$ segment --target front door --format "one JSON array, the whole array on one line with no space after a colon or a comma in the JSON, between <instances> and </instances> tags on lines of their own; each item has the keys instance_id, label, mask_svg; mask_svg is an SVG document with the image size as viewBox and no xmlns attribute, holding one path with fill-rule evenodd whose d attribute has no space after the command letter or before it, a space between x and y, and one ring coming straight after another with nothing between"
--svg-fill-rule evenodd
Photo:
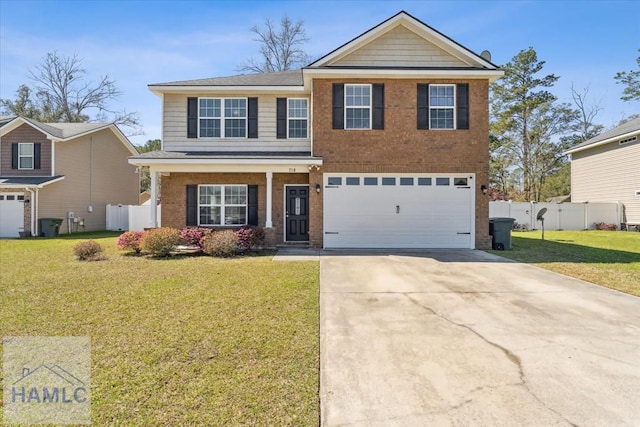
<instances>
[{"instance_id":1,"label":"front door","mask_svg":"<svg viewBox=\"0 0 640 427\"><path fill-rule=\"evenodd\" d=\"M308 241L308 198L309 186L285 186L286 198L286 205L285 210L286 226L285 238L287 242Z\"/></svg>"}]
</instances>

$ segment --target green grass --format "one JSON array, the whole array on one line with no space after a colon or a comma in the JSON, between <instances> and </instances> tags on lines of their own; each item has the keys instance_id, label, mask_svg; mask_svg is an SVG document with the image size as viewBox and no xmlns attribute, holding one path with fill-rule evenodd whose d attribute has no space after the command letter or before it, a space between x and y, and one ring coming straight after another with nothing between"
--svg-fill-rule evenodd
<instances>
[{"instance_id":1,"label":"green grass","mask_svg":"<svg viewBox=\"0 0 640 427\"><path fill-rule=\"evenodd\" d=\"M92 423L100 425L317 425L319 417L318 378L319 363L318 298L319 272L317 262L271 262L271 254L225 259L188 256L160 259L122 255L116 250L114 233L83 234L55 239L0 240L0 329L2 336L90 336L92 341ZM105 248L108 261L77 262L71 249L75 243L88 238L96 239Z\"/></svg>"},{"instance_id":2,"label":"green grass","mask_svg":"<svg viewBox=\"0 0 640 427\"><path fill-rule=\"evenodd\" d=\"M606 231L545 231L545 241L541 241L541 230L529 232L512 232L512 251L490 251L495 254L522 262L534 264L540 267L634 295L640 296L640 233L634 232Z\"/></svg>"}]
</instances>

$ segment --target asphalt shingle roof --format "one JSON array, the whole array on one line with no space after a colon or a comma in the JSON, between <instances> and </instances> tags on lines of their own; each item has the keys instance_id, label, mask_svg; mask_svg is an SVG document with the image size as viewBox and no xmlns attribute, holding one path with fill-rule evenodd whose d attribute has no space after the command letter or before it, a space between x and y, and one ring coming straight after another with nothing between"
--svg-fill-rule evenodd
<instances>
[{"instance_id":1,"label":"asphalt shingle roof","mask_svg":"<svg viewBox=\"0 0 640 427\"><path fill-rule=\"evenodd\" d=\"M290 70L290 71L256 74L248 74L231 76L200 79L151 84L150 86L303 86L303 81L302 70Z\"/></svg>"},{"instance_id":2,"label":"asphalt shingle roof","mask_svg":"<svg viewBox=\"0 0 640 427\"><path fill-rule=\"evenodd\" d=\"M4 177L0 176L0 184L4 186L11 185L38 185L61 178L64 175L60 175L56 176L36 177Z\"/></svg>"},{"instance_id":3,"label":"asphalt shingle roof","mask_svg":"<svg viewBox=\"0 0 640 427\"><path fill-rule=\"evenodd\" d=\"M618 126L595 137L574 146L569 150L573 150L589 146L597 143L603 141L623 135L636 131L640 130L640 117L633 119L628 121Z\"/></svg>"},{"instance_id":4,"label":"asphalt shingle roof","mask_svg":"<svg viewBox=\"0 0 640 427\"><path fill-rule=\"evenodd\" d=\"M311 153L307 151L295 152L276 152L272 151L266 152L262 151L250 152L237 151L239 152L180 152L158 151L153 151L130 157L134 159L169 159L173 160L178 159L196 158L201 159L238 158L301 158L306 157L311 158Z\"/></svg>"},{"instance_id":5,"label":"asphalt shingle roof","mask_svg":"<svg viewBox=\"0 0 640 427\"><path fill-rule=\"evenodd\" d=\"M43 123L33 119L25 117L22 117L22 119L39 129L57 138L63 139L67 139L84 133L93 131L110 126L110 123ZM17 118L18 117L0 117L0 127L4 126Z\"/></svg>"}]
</instances>

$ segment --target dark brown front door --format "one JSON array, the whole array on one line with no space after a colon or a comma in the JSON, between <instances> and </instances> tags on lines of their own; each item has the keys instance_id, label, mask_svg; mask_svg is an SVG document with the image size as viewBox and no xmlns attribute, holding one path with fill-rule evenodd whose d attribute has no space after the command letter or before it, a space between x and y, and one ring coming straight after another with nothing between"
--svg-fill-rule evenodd
<instances>
[{"instance_id":1,"label":"dark brown front door","mask_svg":"<svg viewBox=\"0 0 640 427\"><path fill-rule=\"evenodd\" d=\"M308 198L309 186L286 186L286 206L285 210L286 222L286 241L308 241Z\"/></svg>"}]
</instances>

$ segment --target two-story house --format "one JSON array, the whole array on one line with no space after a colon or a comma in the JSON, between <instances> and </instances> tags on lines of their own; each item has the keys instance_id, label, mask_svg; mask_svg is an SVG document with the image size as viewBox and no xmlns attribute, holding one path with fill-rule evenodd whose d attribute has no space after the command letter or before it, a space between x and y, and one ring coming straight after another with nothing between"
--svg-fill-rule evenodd
<instances>
[{"instance_id":1,"label":"two-story house","mask_svg":"<svg viewBox=\"0 0 640 427\"><path fill-rule=\"evenodd\" d=\"M40 219L47 218L63 219L59 232L104 230L106 225L106 204L137 204L139 190L137 169L128 163L128 157L137 154L137 150L114 124L104 123L41 123L32 119L20 117L2 117L0 121L0 237L13 237L39 235L45 230L40 230Z\"/></svg>"},{"instance_id":2,"label":"two-story house","mask_svg":"<svg viewBox=\"0 0 640 427\"><path fill-rule=\"evenodd\" d=\"M153 84L148 87L162 99L162 151L136 156L129 161L136 166L149 166L153 177L162 179L162 225L174 227L194 226L231 227L252 224L265 227L269 244L306 241L312 246L330 248L489 248L488 201L484 194L488 184L488 85L503 74L488 58L475 53L402 11L300 70ZM157 206L151 204L151 223L157 225ZM157 185L152 185L152 200L157 194Z\"/></svg>"}]
</instances>

